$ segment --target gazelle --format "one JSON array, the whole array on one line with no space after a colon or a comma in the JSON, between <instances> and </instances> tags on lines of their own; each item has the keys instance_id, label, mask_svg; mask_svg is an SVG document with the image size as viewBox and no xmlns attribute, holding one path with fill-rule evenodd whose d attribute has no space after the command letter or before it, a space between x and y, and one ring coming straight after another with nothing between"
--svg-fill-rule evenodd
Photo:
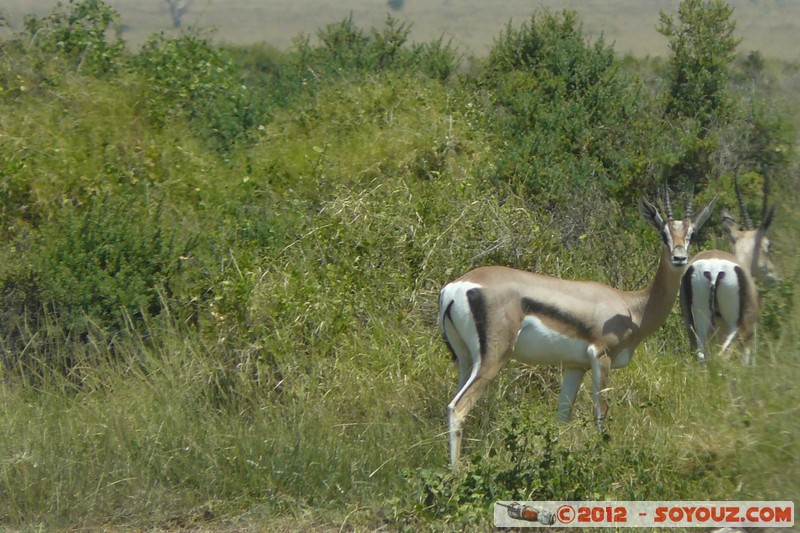
<instances>
[{"instance_id":1,"label":"gazelle","mask_svg":"<svg viewBox=\"0 0 800 533\"><path fill-rule=\"evenodd\" d=\"M498 266L479 267L445 286L440 293L439 323L444 340L458 364L459 374L457 392L448 407L450 454L451 465L455 467L459 460L464 420L489 383L511 358L533 365L560 366L564 369L557 418L567 421L585 372L591 369L594 416L598 430L604 431L602 423L608 408L605 394L611 369L626 367L637 345L665 322L676 298L683 269L688 262L688 250L694 232L698 231L711 213L716 197L694 218L672 219L668 193L666 199L668 219L664 219L655 206L642 197L639 202L639 212L660 234L664 243L655 277L646 289L635 291L622 291L600 283L565 280L535 273Z\"/></svg>"},{"instance_id":2,"label":"gazelle","mask_svg":"<svg viewBox=\"0 0 800 533\"><path fill-rule=\"evenodd\" d=\"M765 175L761 225L756 229L744 206L737 179L734 175L735 193L746 229L741 230L735 220L726 209L721 212L721 223L734 248L734 254L719 250L709 250L698 253L692 260L682 278L680 301L684 322L692 349L700 363L705 363L708 344L719 334L724 332L725 336L721 346L721 353L725 355L738 335L744 346L743 360L745 365L750 365L750 343L755 334L759 308L759 299L754 277L761 283L771 284L780 280L770 256L771 244L766 233L773 220L774 206L767 208L767 179Z\"/></svg>"}]
</instances>

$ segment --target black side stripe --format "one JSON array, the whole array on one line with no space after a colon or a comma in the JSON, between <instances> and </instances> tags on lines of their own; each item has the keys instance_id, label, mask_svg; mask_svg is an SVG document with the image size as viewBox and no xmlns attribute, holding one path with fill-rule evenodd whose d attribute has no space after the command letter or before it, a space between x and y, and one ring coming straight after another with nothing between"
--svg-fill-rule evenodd
<instances>
[{"instance_id":1,"label":"black side stripe","mask_svg":"<svg viewBox=\"0 0 800 533\"><path fill-rule=\"evenodd\" d=\"M582 337L589 339L592 335L592 331L591 327L581 320L573 315L563 311L554 306L526 297L521 298L521 305L522 309L525 314L540 314L562 323L573 327L579 332Z\"/></svg>"},{"instance_id":2,"label":"black side stripe","mask_svg":"<svg viewBox=\"0 0 800 533\"><path fill-rule=\"evenodd\" d=\"M737 280L739 289L739 314L737 320L737 326L741 325L746 310L745 308L748 301L747 297L748 281L745 272L738 264L734 269L737 276Z\"/></svg>"},{"instance_id":3,"label":"black side stripe","mask_svg":"<svg viewBox=\"0 0 800 533\"><path fill-rule=\"evenodd\" d=\"M476 288L468 289L466 294L470 308L475 324L479 340L480 353L481 358L485 357L487 349L487 332L488 322L486 298L482 291Z\"/></svg>"}]
</instances>

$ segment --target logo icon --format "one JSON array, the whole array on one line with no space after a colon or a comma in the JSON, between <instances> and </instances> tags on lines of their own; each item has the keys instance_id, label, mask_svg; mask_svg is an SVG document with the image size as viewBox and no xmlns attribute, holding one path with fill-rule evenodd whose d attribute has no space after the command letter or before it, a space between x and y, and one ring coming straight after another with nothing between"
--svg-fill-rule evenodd
<instances>
[{"instance_id":1,"label":"logo icon","mask_svg":"<svg viewBox=\"0 0 800 533\"><path fill-rule=\"evenodd\" d=\"M514 502L508 505L499 502L496 504L507 508L507 512L510 517L517 520L522 520L532 522L537 522L544 525L553 525L556 519L555 515L551 512Z\"/></svg>"}]
</instances>

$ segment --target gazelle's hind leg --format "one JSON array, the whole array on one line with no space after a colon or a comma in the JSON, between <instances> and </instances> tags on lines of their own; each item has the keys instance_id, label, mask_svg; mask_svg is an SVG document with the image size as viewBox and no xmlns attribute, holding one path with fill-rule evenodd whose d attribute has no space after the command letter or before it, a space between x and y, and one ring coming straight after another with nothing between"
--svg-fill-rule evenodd
<instances>
[{"instance_id":1,"label":"gazelle's hind leg","mask_svg":"<svg viewBox=\"0 0 800 533\"><path fill-rule=\"evenodd\" d=\"M692 288L693 298L691 309L693 326L694 346L698 363L705 364L708 341L713 332L714 326L712 315L713 311L710 306L711 288L711 284L702 277L697 276L692 279Z\"/></svg>"},{"instance_id":2,"label":"gazelle's hind leg","mask_svg":"<svg viewBox=\"0 0 800 533\"><path fill-rule=\"evenodd\" d=\"M480 358L479 347L476 343L471 349L467 344L452 322L448 320L444 323L443 328L446 342L453 354L459 372L457 388L453 399L447 409L448 416L450 451L450 459L453 466L457 463L459 457L462 437L461 424L454 419L454 410L457 400L461 397L467 383L475 378L480 366Z\"/></svg>"},{"instance_id":3,"label":"gazelle's hind leg","mask_svg":"<svg viewBox=\"0 0 800 533\"><path fill-rule=\"evenodd\" d=\"M462 338L451 324L445 324L444 328L446 337L446 341L452 352L458 369L458 380L456 394L462 389L468 378L477 358L473 356L470 349Z\"/></svg>"},{"instance_id":4,"label":"gazelle's hind leg","mask_svg":"<svg viewBox=\"0 0 800 533\"><path fill-rule=\"evenodd\" d=\"M720 326L725 332L725 338L721 345L720 354L726 358L730 356L730 350L738 335L742 339L749 337L749 333L744 331L740 327L740 311L741 303L739 285L730 281L735 279L735 276L730 276L724 277L720 276L720 282L718 286L716 294L717 300L717 308L719 315L718 319Z\"/></svg>"},{"instance_id":5,"label":"gazelle's hind leg","mask_svg":"<svg viewBox=\"0 0 800 533\"><path fill-rule=\"evenodd\" d=\"M743 366L756 366L754 351L757 349L757 327L754 323L750 328L745 321L739 328L739 338L742 350L742 362Z\"/></svg>"},{"instance_id":6,"label":"gazelle's hind leg","mask_svg":"<svg viewBox=\"0 0 800 533\"><path fill-rule=\"evenodd\" d=\"M721 346L720 352L723 357L728 358L730 354L730 349L733 343L736 338L738 331L738 327L734 324L732 328L729 328L724 341Z\"/></svg>"},{"instance_id":7,"label":"gazelle's hind leg","mask_svg":"<svg viewBox=\"0 0 800 533\"><path fill-rule=\"evenodd\" d=\"M488 385L505 365L507 361L503 354L508 349L507 345L503 347L496 346L496 350L489 351L486 357L479 358L473 367L472 372L466 383L459 391L448 406L448 415L450 442L450 455L451 465L455 467L459 461L462 438L462 427L467 415L477 401L484 393Z\"/></svg>"}]
</instances>

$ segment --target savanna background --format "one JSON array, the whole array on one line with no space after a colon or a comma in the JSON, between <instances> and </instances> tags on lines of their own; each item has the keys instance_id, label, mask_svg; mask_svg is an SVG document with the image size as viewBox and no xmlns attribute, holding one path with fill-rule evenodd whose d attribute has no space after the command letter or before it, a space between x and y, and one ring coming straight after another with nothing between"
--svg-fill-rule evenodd
<instances>
[{"instance_id":1,"label":"savanna background","mask_svg":"<svg viewBox=\"0 0 800 533\"><path fill-rule=\"evenodd\" d=\"M800 489L800 333L797 300L799 70L795 2L589 2L557 3L399 2L192 2L176 29L166 2L76 0L60 4L6 0L0 3L0 336L0 527L11 530L210 530L214 531L489 530L496 500L796 500ZM511 364L492 385L467 422L463 469L448 470L445 409L457 378L435 324L439 287L478 264L503 264L573 279L595 279L629 290L645 285L657 263L660 241L636 213L637 197L659 198L665 182L680 204L694 191L697 206L719 193L719 204L737 212L732 178L737 171L749 212L758 222L765 180L778 209L771 233L782 281L762 291L756 367L712 356L706 372L697 369L676 310L661 330L642 344L630 366L614 373L609 442L594 430L588 393L582 389L570 424L554 423L560 372ZM716 212L703 230L699 247L726 247Z\"/></svg>"}]
</instances>

